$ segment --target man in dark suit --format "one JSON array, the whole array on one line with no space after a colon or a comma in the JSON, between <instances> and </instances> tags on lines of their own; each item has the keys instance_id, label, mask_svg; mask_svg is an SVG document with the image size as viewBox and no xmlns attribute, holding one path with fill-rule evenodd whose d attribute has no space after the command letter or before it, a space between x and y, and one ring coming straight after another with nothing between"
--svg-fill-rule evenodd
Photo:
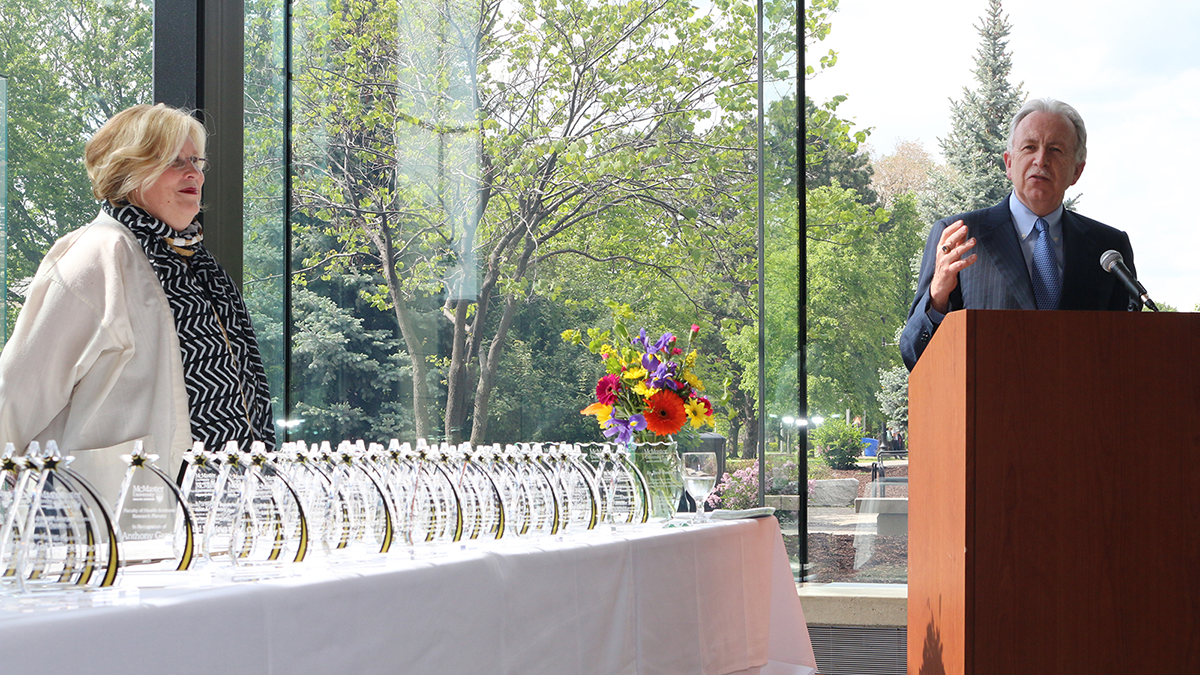
<instances>
[{"instance_id":1,"label":"man in dark suit","mask_svg":"<svg viewBox=\"0 0 1200 675\"><path fill-rule=\"evenodd\" d=\"M1126 233L1062 208L1064 192L1080 178L1086 161L1086 131L1082 120L1073 107L1050 98L1029 101L1012 120L1004 163L1014 191L996 206L940 220L933 225L925 248L915 298L899 343L905 364L911 371L946 314L957 309L1012 309L1125 310L1139 308L1116 277L1104 271L1098 260L1110 248L1121 253L1130 270L1136 274L1129 239Z\"/></svg>"}]
</instances>

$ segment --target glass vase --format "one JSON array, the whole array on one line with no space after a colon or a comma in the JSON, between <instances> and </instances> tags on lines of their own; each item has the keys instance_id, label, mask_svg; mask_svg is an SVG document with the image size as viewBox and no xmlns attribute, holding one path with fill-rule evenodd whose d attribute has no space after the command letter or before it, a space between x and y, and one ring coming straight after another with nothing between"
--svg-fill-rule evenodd
<instances>
[{"instance_id":1,"label":"glass vase","mask_svg":"<svg viewBox=\"0 0 1200 675\"><path fill-rule=\"evenodd\" d=\"M636 441L630 444L629 453L634 465L644 477L650 500L650 519L668 520L674 516L683 488L680 460L676 441L671 438L665 441L642 442Z\"/></svg>"}]
</instances>

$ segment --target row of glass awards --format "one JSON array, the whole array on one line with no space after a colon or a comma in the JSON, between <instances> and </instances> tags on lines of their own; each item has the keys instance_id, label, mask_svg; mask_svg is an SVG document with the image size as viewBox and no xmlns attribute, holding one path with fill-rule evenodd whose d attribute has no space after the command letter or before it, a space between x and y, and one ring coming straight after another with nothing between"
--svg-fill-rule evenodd
<instances>
[{"instance_id":1,"label":"row of glass awards","mask_svg":"<svg viewBox=\"0 0 1200 675\"><path fill-rule=\"evenodd\" d=\"M245 453L232 441L220 452L209 452L199 443L185 454L181 485L177 486L139 446L123 458L128 465L115 510L111 510L88 481L70 468L71 457L63 457L52 440L44 450L35 442L19 457L10 443L0 458L0 594L112 586L121 569L186 570L224 561L240 567L273 566L302 561L313 555L360 557L405 551L414 556L421 544L548 535L612 525L647 522L656 512L673 511L673 504L656 505L661 500L622 447L588 443L588 457L580 445L539 443L498 446L402 444L393 439L389 446L344 441L335 449L329 444L286 443L273 454L257 442Z\"/></svg>"}]
</instances>

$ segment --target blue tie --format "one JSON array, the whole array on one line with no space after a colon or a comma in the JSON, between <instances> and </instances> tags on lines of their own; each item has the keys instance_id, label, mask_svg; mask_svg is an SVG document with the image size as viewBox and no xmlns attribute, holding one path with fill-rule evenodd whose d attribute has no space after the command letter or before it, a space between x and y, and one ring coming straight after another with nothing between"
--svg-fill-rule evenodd
<instances>
[{"instance_id":1,"label":"blue tie","mask_svg":"<svg viewBox=\"0 0 1200 675\"><path fill-rule=\"evenodd\" d=\"M1035 223L1035 228L1038 234L1033 257L1033 270L1032 279L1036 302L1038 309L1057 309L1060 292L1060 277L1056 258L1047 224L1045 220L1038 218Z\"/></svg>"}]
</instances>

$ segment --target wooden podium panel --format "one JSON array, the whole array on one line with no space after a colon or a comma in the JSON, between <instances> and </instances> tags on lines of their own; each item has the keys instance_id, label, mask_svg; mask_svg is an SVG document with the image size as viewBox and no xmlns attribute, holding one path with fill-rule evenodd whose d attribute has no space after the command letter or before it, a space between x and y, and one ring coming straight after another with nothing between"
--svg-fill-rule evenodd
<instances>
[{"instance_id":1,"label":"wooden podium panel","mask_svg":"<svg viewBox=\"0 0 1200 675\"><path fill-rule=\"evenodd\" d=\"M912 675L1075 673L1200 673L1200 454L1200 314L1003 311L951 312L910 376L908 672Z\"/></svg>"}]
</instances>

